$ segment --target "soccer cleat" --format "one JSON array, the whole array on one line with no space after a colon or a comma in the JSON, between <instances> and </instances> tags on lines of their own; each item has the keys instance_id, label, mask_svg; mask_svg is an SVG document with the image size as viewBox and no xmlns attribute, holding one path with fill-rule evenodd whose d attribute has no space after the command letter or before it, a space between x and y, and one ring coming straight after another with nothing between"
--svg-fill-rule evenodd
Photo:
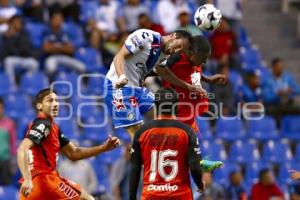
<instances>
[{"instance_id":1,"label":"soccer cleat","mask_svg":"<svg viewBox=\"0 0 300 200\"><path fill-rule=\"evenodd\" d=\"M221 167L223 164L223 162L221 161L215 161L205 160L201 160L200 163L202 170L205 171L210 172Z\"/></svg>"}]
</instances>

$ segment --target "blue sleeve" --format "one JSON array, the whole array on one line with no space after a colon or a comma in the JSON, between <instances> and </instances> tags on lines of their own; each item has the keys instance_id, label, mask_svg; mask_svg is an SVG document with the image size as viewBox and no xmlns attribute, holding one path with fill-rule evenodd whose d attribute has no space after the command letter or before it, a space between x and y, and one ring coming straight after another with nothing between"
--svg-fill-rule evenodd
<instances>
[{"instance_id":1,"label":"blue sleeve","mask_svg":"<svg viewBox=\"0 0 300 200\"><path fill-rule=\"evenodd\" d=\"M274 85L273 85L271 80L268 80L264 81L262 88L263 86L263 99L265 103L273 103L277 101L278 100L278 96L274 89Z\"/></svg>"},{"instance_id":2,"label":"blue sleeve","mask_svg":"<svg viewBox=\"0 0 300 200\"><path fill-rule=\"evenodd\" d=\"M293 90L293 94L298 95L300 94L300 87L296 81L295 80L293 76L289 74L287 74L288 83L290 88Z\"/></svg>"}]
</instances>

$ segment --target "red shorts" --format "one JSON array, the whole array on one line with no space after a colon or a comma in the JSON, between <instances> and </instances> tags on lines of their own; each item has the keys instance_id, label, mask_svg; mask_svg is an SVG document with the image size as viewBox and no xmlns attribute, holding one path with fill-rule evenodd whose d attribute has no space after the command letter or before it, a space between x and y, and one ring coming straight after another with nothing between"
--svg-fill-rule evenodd
<instances>
[{"instance_id":1,"label":"red shorts","mask_svg":"<svg viewBox=\"0 0 300 200\"><path fill-rule=\"evenodd\" d=\"M27 197L23 196L20 191L20 200L53 200L57 199L62 200L80 200L81 190L80 185L68 180L61 177L60 177L56 171L52 171L54 172L40 174L34 177L32 181L33 187L32 191L30 193Z\"/></svg>"},{"instance_id":2,"label":"red shorts","mask_svg":"<svg viewBox=\"0 0 300 200\"><path fill-rule=\"evenodd\" d=\"M159 192L155 194L144 193L143 191L142 195L141 200L193 200L193 195L191 189L190 189L186 191L177 192L174 194L158 194Z\"/></svg>"}]
</instances>

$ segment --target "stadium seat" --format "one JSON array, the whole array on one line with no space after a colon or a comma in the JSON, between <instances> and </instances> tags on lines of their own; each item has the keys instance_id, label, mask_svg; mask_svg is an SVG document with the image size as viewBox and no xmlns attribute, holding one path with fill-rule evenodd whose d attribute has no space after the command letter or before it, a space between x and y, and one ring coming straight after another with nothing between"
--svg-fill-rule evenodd
<instances>
[{"instance_id":1,"label":"stadium seat","mask_svg":"<svg viewBox=\"0 0 300 200\"><path fill-rule=\"evenodd\" d=\"M266 116L262 119L258 120L249 120L247 121L248 133L250 136L256 139L263 140L268 140L277 139L279 138L277 129L276 128L276 124L275 120L272 117Z\"/></svg>"},{"instance_id":2,"label":"stadium seat","mask_svg":"<svg viewBox=\"0 0 300 200\"><path fill-rule=\"evenodd\" d=\"M281 130L282 134L286 137L293 140L300 140L300 117L298 116L285 116L287 117L283 117L282 121Z\"/></svg>"},{"instance_id":3,"label":"stadium seat","mask_svg":"<svg viewBox=\"0 0 300 200\"><path fill-rule=\"evenodd\" d=\"M228 182L229 178L229 176L232 171L239 170L239 166L233 162L224 162L223 166L221 168L214 171L213 172L213 176L214 180L215 180L220 184L224 185Z\"/></svg>"},{"instance_id":4,"label":"stadium seat","mask_svg":"<svg viewBox=\"0 0 300 200\"><path fill-rule=\"evenodd\" d=\"M110 191L109 177L109 173L108 166L103 163L105 162L100 161L99 156L98 156L94 159L90 159L92 163L92 165L96 174L98 182L98 192L105 192L109 193Z\"/></svg>"},{"instance_id":5,"label":"stadium seat","mask_svg":"<svg viewBox=\"0 0 300 200\"><path fill-rule=\"evenodd\" d=\"M206 140L202 140L201 142L200 140L200 145L202 153L202 157L203 159L216 160L220 160L224 161L227 159L227 155L223 144L221 140L212 141Z\"/></svg>"},{"instance_id":6,"label":"stadium seat","mask_svg":"<svg viewBox=\"0 0 300 200\"><path fill-rule=\"evenodd\" d=\"M212 133L210 125L208 120L206 120L200 117L196 117L196 121L199 129L199 135L200 139L212 139Z\"/></svg>"},{"instance_id":7,"label":"stadium seat","mask_svg":"<svg viewBox=\"0 0 300 200\"><path fill-rule=\"evenodd\" d=\"M79 17L82 22L86 22L90 19L93 19L95 16L96 10L98 6L97 2L95 1L85 1L80 4L80 8L81 14L80 12L80 17Z\"/></svg>"},{"instance_id":8,"label":"stadium seat","mask_svg":"<svg viewBox=\"0 0 300 200\"><path fill-rule=\"evenodd\" d=\"M264 144L262 155L263 156L263 160L268 161L275 163L280 163L284 162L289 161L292 159L292 155L291 150L289 145L280 141L274 141L270 140Z\"/></svg>"},{"instance_id":9,"label":"stadium seat","mask_svg":"<svg viewBox=\"0 0 300 200\"><path fill-rule=\"evenodd\" d=\"M93 99L85 99L78 97L80 96L74 95L71 100L71 104L73 108L73 115L76 117L81 117L83 121L84 120L89 117L98 116L102 114L103 116L103 112L100 109L97 101Z\"/></svg>"},{"instance_id":10,"label":"stadium seat","mask_svg":"<svg viewBox=\"0 0 300 200\"><path fill-rule=\"evenodd\" d=\"M260 158L259 150L254 142L247 142L249 141L244 142L240 140L239 140L232 143L230 148L229 159L234 162L245 163L251 163L259 160Z\"/></svg>"},{"instance_id":11,"label":"stadium seat","mask_svg":"<svg viewBox=\"0 0 300 200\"><path fill-rule=\"evenodd\" d=\"M233 87L234 93L238 93L237 92L239 88L243 83L243 79L240 73L234 70L231 70L229 73L229 77L228 77L230 82L231 82Z\"/></svg>"},{"instance_id":12,"label":"stadium seat","mask_svg":"<svg viewBox=\"0 0 300 200\"><path fill-rule=\"evenodd\" d=\"M42 89L49 87L49 81L45 74L40 72L36 72L38 73L27 73L21 77L20 85L20 89L23 93L34 96L38 93L37 92L41 90Z\"/></svg>"},{"instance_id":13,"label":"stadium seat","mask_svg":"<svg viewBox=\"0 0 300 200\"><path fill-rule=\"evenodd\" d=\"M77 74L74 72L69 73L65 72L61 72L57 74L54 81L58 82L54 84L54 88L58 95L63 96L70 96L77 95L77 84L78 74Z\"/></svg>"},{"instance_id":14,"label":"stadium seat","mask_svg":"<svg viewBox=\"0 0 300 200\"><path fill-rule=\"evenodd\" d=\"M39 48L41 47L43 42L43 38L44 34L47 29L46 25L42 23L39 23L27 22L25 27L30 36L32 43L35 48Z\"/></svg>"},{"instance_id":15,"label":"stadium seat","mask_svg":"<svg viewBox=\"0 0 300 200\"><path fill-rule=\"evenodd\" d=\"M241 60L243 69L246 70L251 70L255 69L260 68L262 60L261 55L257 47L246 48L242 47L240 49Z\"/></svg>"},{"instance_id":16,"label":"stadium seat","mask_svg":"<svg viewBox=\"0 0 300 200\"><path fill-rule=\"evenodd\" d=\"M281 164L279 170L278 177L277 179L279 184L284 184L288 182L289 181L290 181L289 179L290 175L289 170L293 169L295 170L299 170L299 166L294 166L290 164L292 163L286 162Z\"/></svg>"},{"instance_id":17,"label":"stadium seat","mask_svg":"<svg viewBox=\"0 0 300 200\"><path fill-rule=\"evenodd\" d=\"M105 76L100 76L98 77L89 77L87 86L87 90L90 95L98 95L96 96L104 97L106 95L106 91L104 87L105 80Z\"/></svg>"},{"instance_id":18,"label":"stadium seat","mask_svg":"<svg viewBox=\"0 0 300 200\"><path fill-rule=\"evenodd\" d=\"M12 81L6 73L2 72L0 72L0 97L3 97L13 92L14 91L16 91L16 87L14 81Z\"/></svg>"},{"instance_id":19,"label":"stadium seat","mask_svg":"<svg viewBox=\"0 0 300 200\"><path fill-rule=\"evenodd\" d=\"M241 26L240 29L238 40L240 46L247 48L249 48L251 46L251 42L247 32L245 28L246 27Z\"/></svg>"},{"instance_id":20,"label":"stadium seat","mask_svg":"<svg viewBox=\"0 0 300 200\"><path fill-rule=\"evenodd\" d=\"M217 136L223 139L230 141L232 141L240 139L244 139L246 135L244 130L243 123L241 120L237 119L232 119L228 120L224 119L218 119L216 125L216 130Z\"/></svg>"},{"instance_id":21,"label":"stadium seat","mask_svg":"<svg viewBox=\"0 0 300 200\"><path fill-rule=\"evenodd\" d=\"M72 119L74 118L67 120L56 120L57 123L61 131L67 138L71 139L78 140L80 139L80 135L79 130L76 119Z\"/></svg>"},{"instance_id":22,"label":"stadium seat","mask_svg":"<svg viewBox=\"0 0 300 200\"><path fill-rule=\"evenodd\" d=\"M100 120L102 119L94 118L90 117L83 128L83 136L84 138L92 141L95 143L100 143L104 141L108 138L108 135L112 133L112 132L108 124L102 125L100 125L104 122ZM92 120L92 122L90 121L89 120Z\"/></svg>"},{"instance_id":23,"label":"stadium seat","mask_svg":"<svg viewBox=\"0 0 300 200\"><path fill-rule=\"evenodd\" d=\"M89 47L81 47L76 51L75 56L76 58L84 63L86 67L86 71L89 72L98 72L102 74L106 74L107 70L108 69L101 65L99 65L103 62L99 59L102 59L98 56L101 56L97 50L93 48Z\"/></svg>"},{"instance_id":24,"label":"stadium seat","mask_svg":"<svg viewBox=\"0 0 300 200\"><path fill-rule=\"evenodd\" d=\"M17 128L17 138L18 140L22 140L24 137L28 128L30 123L33 121L35 117L23 116L18 119Z\"/></svg>"},{"instance_id":25,"label":"stadium seat","mask_svg":"<svg viewBox=\"0 0 300 200\"><path fill-rule=\"evenodd\" d=\"M15 187L8 185L10 186L0 186L0 200L15 200L19 199L18 196L18 191Z\"/></svg>"},{"instance_id":26,"label":"stadium seat","mask_svg":"<svg viewBox=\"0 0 300 200\"><path fill-rule=\"evenodd\" d=\"M296 145L294 157L295 160L300 161L300 143L297 143Z\"/></svg>"},{"instance_id":27,"label":"stadium seat","mask_svg":"<svg viewBox=\"0 0 300 200\"><path fill-rule=\"evenodd\" d=\"M63 27L63 30L69 35L71 40L75 47L78 47L84 44L84 37L83 32L81 26L72 21L68 21L67 23L66 21Z\"/></svg>"},{"instance_id":28,"label":"stadium seat","mask_svg":"<svg viewBox=\"0 0 300 200\"><path fill-rule=\"evenodd\" d=\"M129 134L127 133L126 129L122 128L118 128L114 130L114 135L121 139L123 141L127 142L131 142L131 138Z\"/></svg>"},{"instance_id":29,"label":"stadium seat","mask_svg":"<svg viewBox=\"0 0 300 200\"><path fill-rule=\"evenodd\" d=\"M265 168L271 168L271 165L269 163L258 161L259 162L255 162L247 164L245 170L245 183L246 181L247 185L251 185L258 180L259 171Z\"/></svg>"},{"instance_id":30,"label":"stadium seat","mask_svg":"<svg viewBox=\"0 0 300 200\"><path fill-rule=\"evenodd\" d=\"M7 116L11 117L16 120L20 117L25 116L32 116L33 114L32 103L29 97L28 96L21 93L14 93L9 95L4 98L5 112Z\"/></svg>"}]
</instances>

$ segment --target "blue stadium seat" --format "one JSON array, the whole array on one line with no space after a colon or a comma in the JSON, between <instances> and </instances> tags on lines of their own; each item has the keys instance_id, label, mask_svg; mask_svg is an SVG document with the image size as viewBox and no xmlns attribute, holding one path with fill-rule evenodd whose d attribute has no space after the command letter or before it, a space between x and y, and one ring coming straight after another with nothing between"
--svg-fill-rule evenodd
<instances>
[{"instance_id":1,"label":"blue stadium seat","mask_svg":"<svg viewBox=\"0 0 300 200\"><path fill-rule=\"evenodd\" d=\"M296 146L294 157L297 161L300 161L300 143L297 143Z\"/></svg>"},{"instance_id":2,"label":"blue stadium seat","mask_svg":"<svg viewBox=\"0 0 300 200\"><path fill-rule=\"evenodd\" d=\"M247 121L248 125L248 132L251 137L261 140L268 140L275 139L279 138L277 129L276 128L276 123L275 121L272 117L266 116L262 119L258 120L251 120Z\"/></svg>"},{"instance_id":3,"label":"blue stadium seat","mask_svg":"<svg viewBox=\"0 0 300 200\"><path fill-rule=\"evenodd\" d=\"M80 4L80 11L81 11L80 15L80 19L82 22L86 22L90 19L95 17L96 10L98 7L98 5L96 1L85 1Z\"/></svg>"},{"instance_id":4,"label":"blue stadium seat","mask_svg":"<svg viewBox=\"0 0 300 200\"><path fill-rule=\"evenodd\" d=\"M14 81L12 81L6 73L2 72L0 72L0 96L3 97L13 92L14 91L16 91L16 87Z\"/></svg>"},{"instance_id":5,"label":"blue stadium seat","mask_svg":"<svg viewBox=\"0 0 300 200\"><path fill-rule=\"evenodd\" d=\"M84 63L86 67L86 71L89 72L98 72L102 74L106 74L107 70L108 69L101 65L103 64L100 57L98 56L101 56L98 51L98 50L95 49L90 47L81 47L76 51L75 56L76 58Z\"/></svg>"},{"instance_id":6,"label":"blue stadium seat","mask_svg":"<svg viewBox=\"0 0 300 200\"><path fill-rule=\"evenodd\" d=\"M300 140L300 117L298 116L285 116L287 117L283 117L282 121L281 130L282 134L286 137L293 140Z\"/></svg>"},{"instance_id":7,"label":"blue stadium seat","mask_svg":"<svg viewBox=\"0 0 300 200\"><path fill-rule=\"evenodd\" d=\"M200 117L196 117L196 121L199 129L199 133L200 139L212 139L212 133L210 125L208 120L206 120Z\"/></svg>"},{"instance_id":8,"label":"blue stadium seat","mask_svg":"<svg viewBox=\"0 0 300 200\"><path fill-rule=\"evenodd\" d=\"M218 140L216 141L202 140L201 142L200 140L200 145L202 153L202 157L203 159L216 160L220 160L224 161L227 159L227 155L223 144L222 141Z\"/></svg>"},{"instance_id":9,"label":"blue stadium seat","mask_svg":"<svg viewBox=\"0 0 300 200\"><path fill-rule=\"evenodd\" d=\"M78 47L84 44L84 35L81 26L72 21L68 21L67 23L66 21L63 27L63 30L69 35L71 40L75 47Z\"/></svg>"},{"instance_id":10,"label":"blue stadium seat","mask_svg":"<svg viewBox=\"0 0 300 200\"><path fill-rule=\"evenodd\" d=\"M27 22L25 28L28 32L30 36L32 43L35 48L40 48L42 46L44 34L47 29L47 26L43 23L39 23Z\"/></svg>"},{"instance_id":11,"label":"blue stadium seat","mask_svg":"<svg viewBox=\"0 0 300 200\"><path fill-rule=\"evenodd\" d=\"M54 80L54 81L58 82L54 84L54 88L58 95L63 96L70 96L77 95L77 84L78 74L74 72L69 73L65 72L61 72L57 74Z\"/></svg>"},{"instance_id":12,"label":"blue stadium seat","mask_svg":"<svg viewBox=\"0 0 300 200\"><path fill-rule=\"evenodd\" d=\"M102 126L100 126L101 123L99 119L97 118L93 118L93 122L90 124L94 124L94 126L85 126L83 129L83 137L86 139L90 140L95 143L100 143L104 141L108 138L108 135L112 133L109 126L108 125Z\"/></svg>"},{"instance_id":13,"label":"blue stadium seat","mask_svg":"<svg viewBox=\"0 0 300 200\"><path fill-rule=\"evenodd\" d=\"M243 79L240 73L234 70L231 70L229 73L229 80L233 87L234 93L238 93L237 92L239 88L243 83Z\"/></svg>"},{"instance_id":14,"label":"blue stadium seat","mask_svg":"<svg viewBox=\"0 0 300 200\"><path fill-rule=\"evenodd\" d=\"M105 76L101 76L99 77L89 77L88 81L87 90L89 94L93 95L102 96L102 97L106 95L106 91L104 87L105 80Z\"/></svg>"},{"instance_id":15,"label":"blue stadium seat","mask_svg":"<svg viewBox=\"0 0 300 200\"><path fill-rule=\"evenodd\" d=\"M289 179L290 175L289 170L293 169L296 170L300 170L299 168L299 164L298 166L293 165L289 162L286 162L281 164L279 170L278 177L277 179L279 184L285 184L289 181L290 181Z\"/></svg>"},{"instance_id":16,"label":"blue stadium seat","mask_svg":"<svg viewBox=\"0 0 300 200\"><path fill-rule=\"evenodd\" d=\"M217 136L223 139L230 141L241 139L244 139L246 135L244 130L243 123L241 120L237 119L232 119L228 120L224 119L218 119L216 125L216 130Z\"/></svg>"},{"instance_id":17,"label":"blue stadium seat","mask_svg":"<svg viewBox=\"0 0 300 200\"><path fill-rule=\"evenodd\" d=\"M17 120L19 117L26 116L32 116L33 114L32 103L29 97L28 96L21 93L14 93L9 95L4 98L4 102L6 115L13 118Z\"/></svg>"},{"instance_id":18,"label":"blue stadium seat","mask_svg":"<svg viewBox=\"0 0 300 200\"><path fill-rule=\"evenodd\" d=\"M245 183L246 181L247 185L251 185L256 181L257 181L259 173L260 170L266 168L271 168L271 165L269 163L258 161L260 162L255 162L247 164L245 170Z\"/></svg>"},{"instance_id":19,"label":"blue stadium seat","mask_svg":"<svg viewBox=\"0 0 300 200\"><path fill-rule=\"evenodd\" d=\"M28 128L30 123L35 119L35 117L23 116L18 119L17 128L17 138L18 140L22 140L24 137Z\"/></svg>"},{"instance_id":20,"label":"blue stadium seat","mask_svg":"<svg viewBox=\"0 0 300 200\"><path fill-rule=\"evenodd\" d=\"M72 119L74 118L67 120L57 120L57 123L61 131L67 138L72 139L78 140L80 139L80 135L79 130L76 119Z\"/></svg>"},{"instance_id":21,"label":"blue stadium seat","mask_svg":"<svg viewBox=\"0 0 300 200\"><path fill-rule=\"evenodd\" d=\"M228 183L230 173L233 171L239 170L241 168L238 165L233 162L224 162L223 166L220 169L213 171L213 176L214 180L216 180L219 184L226 185L226 183Z\"/></svg>"},{"instance_id":22,"label":"blue stadium seat","mask_svg":"<svg viewBox=\"0 0 300 200\"><path fill-rule=\"evenodd\" d=\"M40 72L36 72L38 73L27 73L21 77L20 85L20 89L23 93L34 96L38 93L37 92L41 90L42 89L49 87L49 81L45 74Z\"/></svg>"},{"instance_id":23,"label":"blue stadium seat","mask_svg":"<svg viewBox=\"0 0 300 200\"><path fill-rule=\"evenodd\" d=\"M129 142L131 142L131 138L129 134L127 133L126 129L122 128L118 128L114 130L114 135L121 139L123 141L131 143Z\"/></svg>"},{"instance_id":24,"label":"blue stadium seat","mask_svg":"<svg viewBox=\"0 0 300 200\"><path fill-rule=\"evenodd\" d=\"M232 161L242 163L251 163L259 160L260 158L259 150L254 142L244 142L240 140L236 141L231 145L229 156L229 159Z\"/></svg>"},{"instance_id":25,"label":"blue stadium seat","mask_svg":"<svg viewBox=\"0 0 300 200\"><path fill-rule=\"evenodd\" d=\"M0 200L16 200L20 199L18 197L18 191L15 187L8 185L10 186L0 186Z\"/></svg>"},{"instance_id":26,"label":"blue stadium seat","mask_svg":"<svg viewBox=\"0 0 300 200\"><path fill-rule=\"evenodd\" d=\"M105 163L101 161L100 156L98 156L94 159L91 159L92 165L97 176L98 184L98 192L105 192L110 193L109 175L109 173L108 166L104 164Z\"/></svg>"},{"instance_id":27,"label":"blue stadium seat","mask_svg":"<svg viewBox=\"0 0 300 200\"><path fill-rule=\"evenodd\" d=\"M240 30L238 38L239 45L246 48L250 48L251 44L251 42L248 35L247 30L246 31L245 27L242 26L241 25Z\"/></svg>"},{"instance_id":28,"label":"blue stadium seat","mask_svg":"<svg viewBox=\"0 0 300 200\"><path fill-rule=\"evenodd\" d=\"M289 161L292 159L292 155L291 150L289 145L280 141L274 141L270 140L264 144L262 155L263 156L263 160L268 161L275 163L279 163Z\"/></svg>"},{"instance_id":29,"label":"blue stadium seat","mask_svg":"<svg viewBox=\"0 0 300 200\"><path fill-rule=\"evenodd\" d=\"M76 95L72 97L71 102L73 109L73 115L79 117L80 117L84 120L89 117L94 116L98 116L104 113L100 109L97 101L93 99L83 99Z\"/></svg>"},{"instance_id":30,"label":"blue stadium seat","mask_svg":"<svg viewBox=\"0 0 300 200\"><path fill-rule=\"evenodd\" d=\"M259 48L254 47L248 48L241 47L240 49L241 61L243 64L242 66L244 70L250 70L260 68L262 60L261 55L258 49Z\"/></svg>"}]
</instances>

